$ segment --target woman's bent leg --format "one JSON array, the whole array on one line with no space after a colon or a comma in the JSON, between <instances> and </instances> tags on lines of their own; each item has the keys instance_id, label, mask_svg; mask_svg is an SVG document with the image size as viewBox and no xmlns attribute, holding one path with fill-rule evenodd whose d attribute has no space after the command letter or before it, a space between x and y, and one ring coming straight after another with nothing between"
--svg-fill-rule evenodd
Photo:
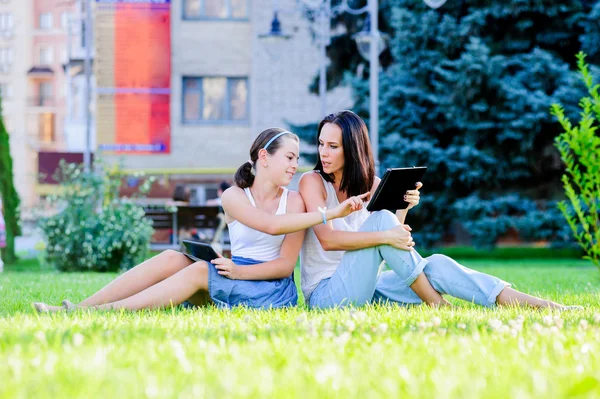
<instances>
[{"instance_id":1,"label":"woman's bent leg","mask_svg":"<svg viewBox=\"0 0 600 399\"><path fill-rule=\"evenodd\" d=\"M370 302L373 298L379 274L380 266L383 260L387 262L404 284L411 287L429 303L438 303L443 302L443 298L433 289L424 276L420 277L427 262L422 259L415 251L404 251L388 246L379 246L353 251L347 251L344 255L340 264L331 278L322 282L310 296L309 303L311 307L329 307L342 306L351 304L360 305ZM372 213L361 227L359 231L382 231L396 227L399 223L395 215L386 211Z\"/></svg>"},{"instance_id":2,"label":"woman's bent leg","mask_svg":"<svg viewBox=\"0 0 600 399\"><path fill-rule=\"evenodd\" d=\"M423 270L424 274L435 290L441 294L446 294L484 306L493 306L498 296L509 284L495 277L466 268L447 256L437 254L426 258L427 263ZM402 281L401 277L386 272L384 277L378 283L374 297L379 300L388 300L401 303L418 303L406 284Z\"/></svg>"},{"instance_id":3,"label":"woman's bent leg","mask_svg":"<svg viewBox=\"0 0 600 399\"><path fill-rule=\"evenodd\" d=\"M118 301L129 297L140 292L177 273L194 262L181 253L173 250L166 250L124 273L94 294L83 301L78 305L85 306L91 306L104 304Z\"/></svg>"},{"instance_id":4,"label":"woman's bent leg","mask_svg":"<svg viewBox=\"0 0 600 399\"><path fill-rule=\"evenodd\" d=\"M93 307L99 309L124 309L135 310L144 309L165 308L180 304L194 295L199 291L208 291L208 264L205 262L196 262L164 280L128 298L110 303L94 306Z\"/></svg>"},{"instance_id":5,"label":"woman's bent leg","mask_svg":"<svg viewBox=\"0 0 600 399\"><path fill-rule=\"evenodd\" d=\"M539 298L520 292L509 287L504 288L496 298L496 302L498 305L511 306L528 306L538 308L554 308L561 309L566 306L550 301ZM577 305L570 308L580 308Z\"/></svg>"},{"instance_id":6,"label":"woman's bent leg","mask_svg":"<svg viewBox=\"0 0 600 399\"><path fill-rule=\"evenodd\" d=\"M436 291L483 306L490 307L498 305L562 308L564 306L554 302L538 298L515 290L510 288L510 284L496 277L464 267L449 257L438 253L427 258L428 262L423 272ZM386 271L385 276L378 282L375 297L380 300L389 300L402 303L416 303L415 298L409 291L407 286L402 284L400 277L390 275Z\"/></svg>"},{"instance_id":7,"label":"woman's bent leg","mask_svg":"<svg viewBox=\"0 0 600 399\"><path fill-rule=\"evenodd\" d=\"M489 307L496 305L496 300L498 296L506 287L510 287L510 284L496 277L464 267L454 260L444 255L436 254L428 258L429 262L423 271L431 283L438 292L484 306Z\"/></svg>"}]
</instances>

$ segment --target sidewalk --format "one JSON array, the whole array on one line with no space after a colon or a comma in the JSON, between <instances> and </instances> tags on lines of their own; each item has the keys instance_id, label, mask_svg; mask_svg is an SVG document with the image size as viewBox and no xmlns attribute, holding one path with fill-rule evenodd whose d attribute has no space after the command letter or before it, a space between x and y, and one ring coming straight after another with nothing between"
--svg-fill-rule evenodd
<instances>
[{"instance_id":1,"label":"sidewalk","mask_svg":"<svg viewBox=\"0 0 600 399\"><path fill-rule=\"evenodd\" d=\"M36 258L38 251L35 247L38 243L42 241L41 237L35 233L30 235L15 238L15 252L22 258Z\"/></svg>"}]
</instances>

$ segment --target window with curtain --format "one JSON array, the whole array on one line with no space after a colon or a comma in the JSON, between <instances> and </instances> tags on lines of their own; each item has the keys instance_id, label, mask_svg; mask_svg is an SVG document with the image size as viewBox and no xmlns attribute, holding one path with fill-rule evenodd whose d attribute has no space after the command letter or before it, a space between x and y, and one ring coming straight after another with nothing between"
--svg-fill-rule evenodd
<instances>
[{"instance_id":1,"label":"window with curtain","mask_svg":"<svg viewBox=\"0 0 600 399\"><path fill-rule=\"evenodd\" d=\"M183 107L182 114L184 123L225 121L242 122L249 120L248 110L249 106L248 102L249 98L248 93L248 79L236 77L183 77Z\"/></svg>"}]
</instances>

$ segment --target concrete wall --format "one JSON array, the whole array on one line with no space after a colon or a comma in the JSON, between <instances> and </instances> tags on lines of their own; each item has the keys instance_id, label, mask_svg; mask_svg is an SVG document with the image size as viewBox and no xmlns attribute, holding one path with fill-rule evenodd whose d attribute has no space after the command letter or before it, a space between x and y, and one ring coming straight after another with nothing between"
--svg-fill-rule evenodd
<instances>
[{"instance_id":1,"label":"concrete wall","mask_svg":"<svg viewBox=\"0 0 600 399\"><path fill-rule=\"evenodd\" d=\"M251 2L248 21L182 20L181 0L172 2L171 23L172 44L171 113L171 155L130 155L112 158L122 160L125 167L136 169L209 168L236 168L248 158L248 150L253 139L265 128L276 126L287 127L287 122L301 124L318 121L321 117L319 97L308 92L308 87L320 67L318 48L314 45L308 23L299 12L283 13L279 15L284 29L293 35L291 39L275 48L270 47L257 37L269 30L273 13L271 1L255 0ZM243 123L218 123L186 124L182 123L182 77L193 77L211 76L234 77L247 77L249 81L250 121ZM338 89L327 95L330 112L349 107L350 97L348 89ZM293 9L296 3L292 0L282 0L281 7Z\"/></svg>"}]
</instances>

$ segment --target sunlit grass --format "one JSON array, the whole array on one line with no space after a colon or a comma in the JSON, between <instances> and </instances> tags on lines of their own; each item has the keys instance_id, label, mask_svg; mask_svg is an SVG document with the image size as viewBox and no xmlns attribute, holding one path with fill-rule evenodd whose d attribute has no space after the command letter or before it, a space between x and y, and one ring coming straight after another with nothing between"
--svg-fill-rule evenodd
<instances>
[{"instance_id":1,"label":"sunlit grass","mask_svg":"<svg viewBox=\"0 0 600 399\"><path fill-rule=\"evenodd\" d=\"M599 397L600 390L600 272L582 261L564 259L559 261L465 261L466 265L498 276L515 284L519 289L566 303L585 305L585 311L561 313L509 308L486 309L458 301L452 301L459 306L450 310L437 310L424 307L403 308L391 306L311 312L303 307L285 310L261 311L242 309L223 311L213 308L188 310L177 308L163 311L123 312L81 312L39 316L32 311L31 301L42 300L58 304L65 297L77 302L110 281L115 275L83 274L61 274L49 272L6 271L0 278L0 397L236 397L339 397L506 398L535 397Z\"/></svg>"}]
</instances>

